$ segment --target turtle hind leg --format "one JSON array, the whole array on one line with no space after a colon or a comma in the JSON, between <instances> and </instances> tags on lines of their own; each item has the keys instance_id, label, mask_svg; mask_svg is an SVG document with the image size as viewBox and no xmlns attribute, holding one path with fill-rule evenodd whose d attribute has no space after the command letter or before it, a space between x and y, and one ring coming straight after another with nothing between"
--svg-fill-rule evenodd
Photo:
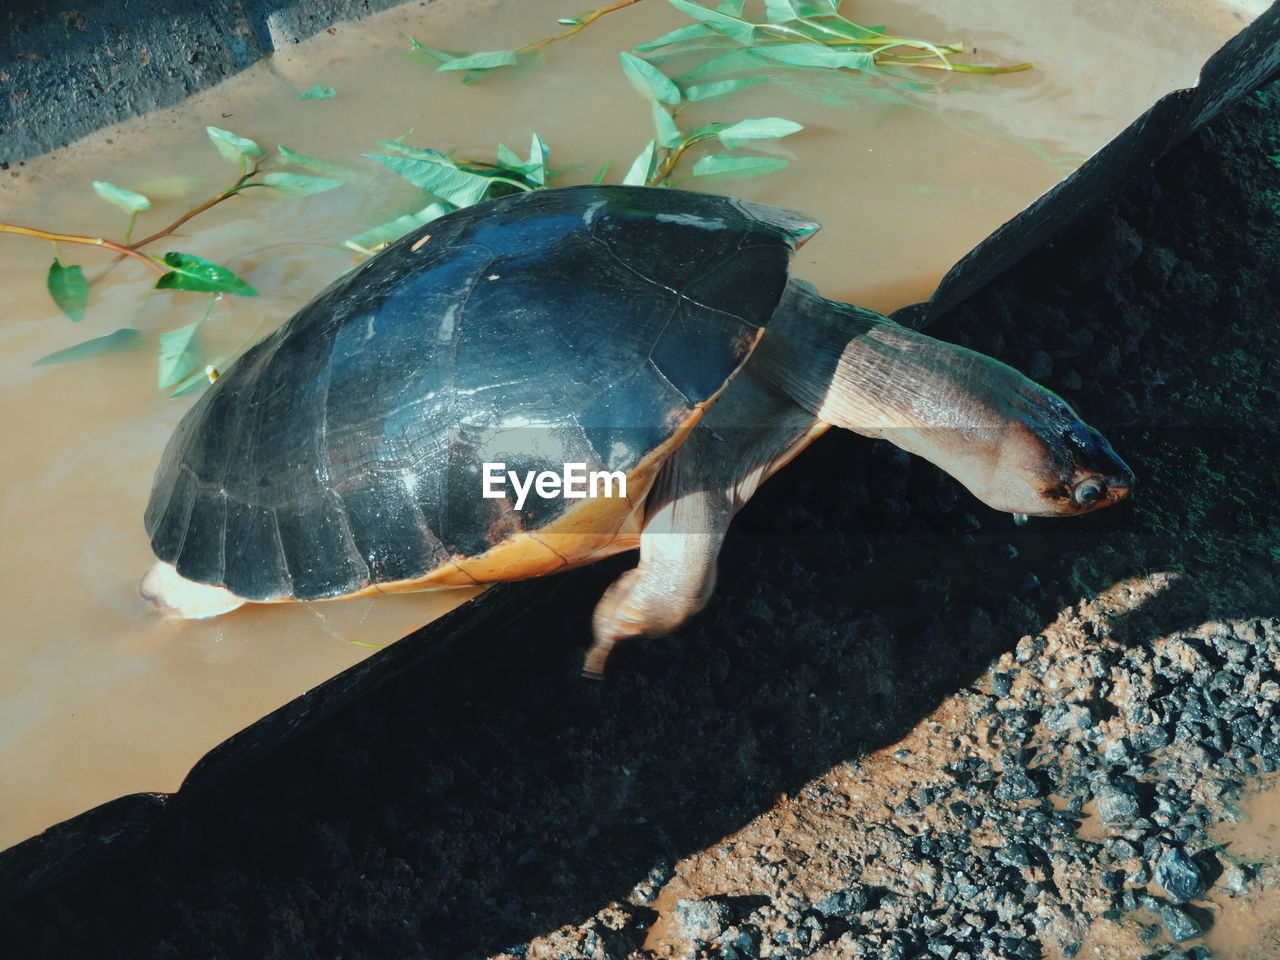
<instances>
[{"instance_id":1,"label":"turtle hind leg","mask_svg":"<svg viewBox=\"0 0 1280 960\"><path fill-rule=\"evenodd\" d=\"M594 641L586 656L583 674L594 679L602 675L609 653L619 641L630 638L666 636L707 605L714 590L717 558L732 516L732 506L723 487L699 482L688 471L694 460L681 450L668 462L646 502L646 517L640 543L640 563L612 584L597 605L593 617Z\"/></svg>"},{"instance_id":2,"label":"turtle hind leg","mask_svg":"<svg viewBox=\"0 0 1280 960\"><path fill-rule=\"evenodd\" d=\"M167 616L179 619L202 619L214 617L237 608L246 601L222 587L197 583L182 577L171 564L158 561L151 566L143 576L139 584L139 592L142 598Z\"/></svg>"}]
</instances>

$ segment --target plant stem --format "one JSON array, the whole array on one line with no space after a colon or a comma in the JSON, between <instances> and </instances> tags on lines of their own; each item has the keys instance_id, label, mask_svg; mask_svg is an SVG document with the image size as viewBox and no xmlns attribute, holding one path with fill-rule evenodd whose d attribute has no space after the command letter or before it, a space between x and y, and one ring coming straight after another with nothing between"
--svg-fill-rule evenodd
<instances>
[{"instance_id":1,"label":"plant stem","mask_svg":"<svg viewBox=\"0 0 1280 960\"><path fill-rule=\"evenodd\" d=\"M532 52L547 46L559 40L571 38L591 23L605 15L635 4L641 0L620 0L612 4L583 14L576 18L578 22L567 30L555 35L525 44L516 48L514 52L518 54Z\"/></svg>"},{"instance_id":2,"label":"plant stem","mask_svg":"<svg viewBox=\"0 0 1280 960\"><path fill-rule=\"evenodd\" d=\"M690 137L681 142L679 146L668 152L660 167L651 180L650 185L656 186L664 182L672 173L687 149L696 143L708 139L713 139L715 134L704 134L700 136Z\"/></svg>"},{"instance_id":3,"label":"plant stem","mask_svg":"<svg viewBox=\"0 0 1280 960\"><path fill-rule=\"evenodd\" d=\"M215 196L179 217L163 229L133 244L133 248L140 248L157 240L170 235L178 228L196 216L206 211L236 193L245 186L250 179L258 173L260 167L255 163L253 168L243 173L231 187Z\"/></svg>"},{"instance_id":4,"label":"plant stem","mask_svg":"<svg viewBox=\"0 0 1280 960\"><path fill-rule=\"evenodd\" d=\"M144 263L158 272L165 273L167 268L145 254L132 247L125 246L102 238L94 238L75 235L55 233L34 228L0 222L0 233L10 233L58 242L62 242L105 247L118 253L117 260L126 257L131 257Z\"/></svg>"}]
</instances>

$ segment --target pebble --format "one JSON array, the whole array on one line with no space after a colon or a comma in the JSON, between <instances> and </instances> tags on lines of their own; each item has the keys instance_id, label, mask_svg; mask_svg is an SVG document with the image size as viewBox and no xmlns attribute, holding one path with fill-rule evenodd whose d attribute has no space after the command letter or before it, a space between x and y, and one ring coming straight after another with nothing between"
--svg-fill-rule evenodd
<instances>
[{"instance_id":1,"label":"pebble","mask_svg":"<svg viewBox=\"0 0 1280 960\"><path fill-rule=\"evenodd\" d=\"M724 904L709 900L680 899L676 901L674 912L675 922L682 936L696 942L707 942L720 935L730 919L730 911Z\"/></svg>"},{"instance_id":2,"label":"pebble","mask_svg":"<svg viewBox=\"0 0 1280 960\"><path fill-rule=\"evenodd\" d=\"M1094 794L1099 813L1104 822L1111 824L1121 824L1133 822L1137 818L1140 811L1138 800L1130 786L1119 782L1109 782L1100 786Z\"/></svg>"},{"instance_id":3,"label":"pebble","mask_svg":"<svg viewBox=\"0 0 1280 960\"><path fill-rule=\"evenodd\" d=\"M1207 886L1197 865L1180 847L1171 847L1166 850L1157 863L1155 869L1155 879L1168 893L1175 903L1184 903L1197 897L1204 892Z\"/></svg>"},{"instance_id":4,"label":"pebble","mask_svg":"<svg viewBox=\"0 0 1280 960\"><path fill-rule=\"evenodd\" d=\"M1170 936L1177 942L1181 943L1201 936L1203 932L1200 926L1194 920L1181 910L1174 906L1162 903L1157 909Z\"/></svg>"}]
</instances>

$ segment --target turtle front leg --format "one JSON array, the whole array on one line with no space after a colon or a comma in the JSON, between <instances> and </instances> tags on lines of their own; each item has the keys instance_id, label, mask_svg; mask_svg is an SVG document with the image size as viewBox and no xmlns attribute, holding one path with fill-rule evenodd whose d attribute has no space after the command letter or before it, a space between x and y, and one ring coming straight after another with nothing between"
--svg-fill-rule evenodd
<instances>
[{"instance_id":1,"label":"turtle front leg","mask_svg":"<svg viewBox=\"0 0 1280 960\"><path fill-rule=\"evenodd\" d=\"M679 463L669 462L658 482L658 505L648 513L641 536L639 565L623 575L609 587L596 607L593 619L594 642L586 655L583 672L589 678L601 677L609 654L621 639L645 637L650 638L668 635L705 607L714 590L717 558L734 512L724 491L681 489ZM654 504L654 493L647 502Z\"/></svg>"}]
</instances>

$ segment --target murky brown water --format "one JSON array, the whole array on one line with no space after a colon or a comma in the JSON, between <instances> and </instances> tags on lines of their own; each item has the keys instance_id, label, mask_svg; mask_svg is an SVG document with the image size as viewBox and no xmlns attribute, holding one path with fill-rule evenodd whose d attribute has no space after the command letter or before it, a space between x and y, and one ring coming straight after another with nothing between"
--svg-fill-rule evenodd
<instances>
[{"instance_id":1,"label":"murky brown water","mask_svg":"<svg viewBox=\"0 0 1280 960\"><path fill-rule=\"evenodd\" d=\"M6 611L0 635L0 848L123 792L173 790L199 755L239 728L373 651L473 595L469 592L243 610L212 623L160 622L138 600L134 584L150 558L140 520L155 465L168 433L190 403L155 391L155 347L59 366L31 366L46 353L129 325L154 334L195 321L203 304L199 295L140 295L150 281L138 264L124 263L94 287L89 317L75 326L56 313L42 288L51 250L44 243L0 236L0 399L10 414L0 488L0 574ZM202 130L208 123L361 171L345 188L302 201L248 195L219 207L155 250L179 249L226 263L265 295L220 303L205 330L210 356L278 324L351 262L341 240L414 205L414 192L360 154L412 128L409 142L487 159L499 141L522 150L534 128L550 143L564 182L584 182L608 159L618 178L651 134L648 108L617 70L617 52L685 22L658 0L604 18L537 70L466 87L405 54L404 31L442 49L495 49L552 33L556 17L580 13L583 2L442 3L393 11L305 43L172 110L120 125L0 179L0 221L119 238L125 218L92 194L89 181L103 179L144 192L156 202L136 232L143 236L230 183L235 169L214 152ZM995 0L953 0L943 19L925 0L857 3L857 18L946 41L962 39L988 59L1034 61L1037 71L993 79L929 76L933 91L839 103L831 86L814 82L799 93L766 86L697 108L694 123L777 114L806 124L804 133L748 152L790 156L793 169L763 179L725 184L721 189L817 214L828 226L803 250L798 270L829 294L887 311L928 296L941 274L985 235L1047 189L1166 91L1193 82L1200 63L1266 3L1127 3L1117 25L1114 4L1075 0L1037 11L1035 23L1015 22ZM82 263L92 277L107 260L100 251L63 246L63 261ZM333 100L298 102L298 93L318 83L339 91Z\"/></svg>"},{"instance_id":2,"label":"murky brown water","mask_svg":"<svg viewBox=\"0 0 1280 960\"><path fill-rule=\"evenodd\" d=\"M1217 908L1214 924L1205 938L1205 944L1214 956L1226 960L1269 960L1280 955L1280 898L1269 892L1247 892L1242 896L1232 896L1223 890L1221 882L1210 894ZM1222 845L1225 858L1231 858L1252 872L1265 865L1273 871L1280 862L1280 777L1274 774L1267 778L1268 788L1252 795L1241 806L1242 819L1237 823L1216 825L1211 832L1215 841Z\"/></svg>"}]
</instances>

